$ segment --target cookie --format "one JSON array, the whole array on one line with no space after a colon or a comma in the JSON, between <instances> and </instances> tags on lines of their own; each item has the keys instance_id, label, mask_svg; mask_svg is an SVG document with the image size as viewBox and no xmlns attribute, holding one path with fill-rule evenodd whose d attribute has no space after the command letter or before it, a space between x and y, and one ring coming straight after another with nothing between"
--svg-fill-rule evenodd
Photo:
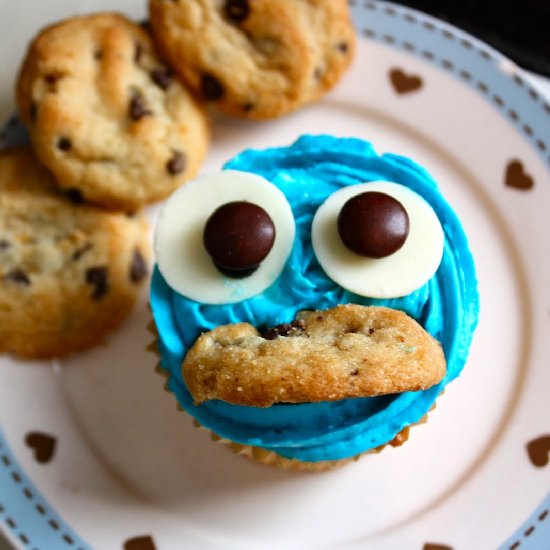
<instances>
[{"instance_id":1,"label":"cookie","mask_svg":"<svg viewBox=\"0 0 550 550\"><path fill-rule=\"evenodd\" d=\"M150 0L149 5L152 30L159 50L192 89L230 114L253 119L263 119L277 117L315 100L336 84L352 60L355 47L355 35L349 16L346 0L252 0Z\"/></svg>"},{"instance_id":2,"label":"cookie","mask_svg":"<svg viewBox=\"0 0 550 550\"><path fill-rule=\"evenodd\" d=\"M400 311L382 307L349 304L322 311L302 312L295 321L260 332L248 322L224 325L200 336L186 356L183 365L183 377L197 405L207 400L218 399L234 404L261 407L268 407L278 402L301 403L338 400L353 397L366 397L426 389L440 382L445 373L445 358L440 344L415 321Z\"/></svg>"},{"instance_id":3,"label":"cookie","mask_svg":"<svg viewBox=\"0 0 550 550\"><path fill-rule=\"evenodd\" d=\"M19 148L0 153L0 352L9 352L25 358L45 358L64 355L102 342L107 334L122 322L131 310L147 277L150 252L148 241L148 224L142 216L111 212L73 201L57 188L52 177L35 159L28 148Z\"/></svg>"},{"instance_id":4,"label":"cookie","mask_svg":"<svg viewBox=\"0 0 550 550\"><path fill-rule=\"evenodd\" d=\"M207 149L209 138L208 124L203 108L157 57L149 35L144 29L118 14L105 13L72 18L44 29L31 44L20 72L17 87L17 99L20 115L30 130L31 139L38 158L54 173L59 186L105 208L131 210L164 197L197 172Z\"/></svg>"}]
</instances>

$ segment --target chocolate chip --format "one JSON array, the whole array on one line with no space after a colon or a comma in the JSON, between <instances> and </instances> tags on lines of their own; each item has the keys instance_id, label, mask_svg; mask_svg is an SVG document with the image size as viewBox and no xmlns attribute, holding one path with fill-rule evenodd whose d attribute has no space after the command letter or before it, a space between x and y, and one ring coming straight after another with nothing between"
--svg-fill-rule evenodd
<instances>
[{"instance_id":1,"label":"chocolate chip","mask_svg":"<svg viewBox=\"0 0 550 550\"><path fill-rule=\"evenodd\" d=\"M129 111L130 118L134 121L138 121L144 117L153 115L153 113L147 106L144 98L141 93L136 93L132 98L130 102Z\"/></svg>"},{"instance_id":2,"label":"chocolate chip","mask_svg":"<svg viewBox=\"0 0 550 550\"><path fill-rule=\"evenodd\" d=\"M65 137L62 137L58 139L57 144L57 148L62 151L68 151L72 149L72 142L69 138Z\"/></svg>"},{"instance_id":3,"label":"chocolate chip","mask_svg":"<svg viewBox=\"0 0 550 550\"><path fill-rule=\"evenodd\" d=\"M51 86L51 85L55 85L60 78L60 75L54 74L46 74L44 78L47 84Z\"/></svg>"},{"instance_id":4,"label":"chocolate chip","mask_svg":"<svg viewBox=\"0 0 550 550\"><path fill-rule=\"evenodd\" d=\"M30 286L31 282L29 277L26 272L19 268L16 268L6 274L5 278L8 280L18 284L26 286Z\"/></svg>"},{"instance_id":5,"label":"chocolate chip","mask_svg":"<svg viewBox=\"0 0 550 550\"><path fill-rule=\"evenodd\" d=\"M90 296L94 300L99 300L109 291L108 278L108 271L107 267L101 266L90 268L86 271L85 276L86 283L94 287Z\"/></svg>"},{"instance_id":6,"label":"chocolate chip","mask_svg":"<svg viewBox=\"0 0 550 550\"><path fill-rule=\"evenodd\" d=\"M271 250L275 239L275 227L271 218L265 210L256 204L243 201L235 201L223 205L214 211L205 224L203 235L203 242L206 250L217 267L224 269L224 273L230 276L234 271L238 278L243 270L255 269Z\"/></svg>"},{"instance_id":7,"label":"chocolate chip","mask_svg":"<svg viewBox=\"0 0 550 550\"><path fill-rule=\"evenodd\" d=\"M36 103L34 102L32 102L30 106L29 114L31 122L35 122L37 117L38 111L38 107Z\"/></svg>"},{"instance_id":8,"label":"chocolate chip","mask_svg":"<svg viewBox=\"0 0 550 550\"><path fill-rule=\"evenodd\" d=\"M72 261L77 261L82 258L82 256L93 248L93 246L91 242L87 242L82 246L74 251L71 257Z\"/></svg>"},{"instance_id":9,"label":"chocolate chip","mask_svg":"<svg viewBox=\"0 0 550 550\"><path fill-rule=\"evenodd\" d=\"M224 8L224 12L226 17L232 21L237 22L241 22L247 18L250 12L250 6L248 0L226 0Z\"/></svg>"},{"instance_id":10,"label":"chocolate chip","mask_svg":"<svg viewBox=\"0 0 550 550\"><path fill-rule=\"evenodd\" d=\"M180 151L174 151L171 159L167 162L166 167L168 173L172 175L176 175L184 171L186 167L187 162L186 157L184 153Z\"/></svg>"},{"instance_id":11,"label":"chocolate chip","mask_svg":"<svg viewBox=\"0 0 550 550\"><path fill-rule=\"evenodd\" d=\"M136 248L134 251L130 268L129 275L131 282L138 283L143 280L146 276L148 272L148 267L146 262L144 258L139 249Z\"/></svg>"},{"instance_id":12,"label":"chocolate chip","mask_svg":"<svg viewBox=\"0 0 550 550\"><path fill-rule=\"evenodd\" d=\"M11 245L12 244L8 241L4 239L0 239L0 251L8 249Z\"/></svg>"},{"instance_id":13,"label":"chocolate chip","mask_svg":"<svg viewBox=\"0 0 550 550\"><path fill-rule=\"evenodd\" d=\"M247 113L251 112L255 107L255 104L250 102L246 103L242 106L243 111Z\"/></svg>"},{"instance_id":14,"label":"chocolate chip","mask_svg":"<svg viewBox=\"0 0 550 550\"><path fill-rule=\"evenodd\" d=\"M57 83L65 77L67 73L58 70L49 73L44 76L44 80L46 83L50 92L57 92Z\"/></svg>"},{"instance_id":15,"label":"chocolate chip","mask_svg":"<svg viewBox=\"0 0 550 550\"><path fill-rule=\"evenodd\" d=\"M381 258L391 255L402 247L408 235L409 229L409 218L407 212L400 202L385 193L377 192L364 192L349 199L342 208L338 216L337 223L339 235L345 246L353 252L359 255L371 258Z\"/></svg>"},{"instance_id":16,"label":"chocolate chip","mask_svg":"<svg viewBox=\"0 0 550 550\"><path fill-rule=\"evenodd\" d=\"M75 188L68 188L64 190L64 192L65 196L72 202L75 204L83 204L85 201L81 191Z\"/></svg>"},{"instance_id":17,"label":"chocolate chip","mask_svg":"<svg viewBox=\"0 0 550 550\"><path fill-rule=\"evenodd\" d=\"M136 42L135 44L134 55L134 62L138 64L141 59L144 51L144 47L143 46L140 42Z\"/></svg>"},{"instance_id":18,"label":"chocolate chip","mask_svg":"<svg viewBox=\"0 0 550 550\"><path fill-rule=\"evenodd\" d=\"M336 45L337 50L344 54L348 52L349 46L350 45L346 42L341 42Z\"/></svg>"},{"instance_id":19,"label":"chocolate chip","mask_svg":"<svg viewBox=\"0 0 550 550\"><path fill-rule=\"evenodd\" d=\"M371 328L368 329L368 334L371 335L375 332L375 329L371 327Z\"/></svg>"},{"instance_id":20,"label":"chocolate chip","mask_svg":"<svg viewBox=\"0 0 550 550\"><path fill-rule=\"evenodd\" d=\"M222 98L224 94L224 89L222 85L218 79L211 74L207 73L202 76L201 83L201 93L204 98L208 101L214 101L218 100Z\"/></svg>"},{"instance_id":21,"label":"chocolate chip","mask_svg":"<svg viewBox=\"0 0 550 550\"><path fill-rule=\"evenodd\" d=\"M169 68L165 67L154 69L151 73L151 77L154 83L158 86L163 90L167 90L172 82L173 73Z\"/></svg>"},{"instance_id":22,"label":"chocolate chip","mask_svg":"<svg viewBox=\"0 0 550 550\"><path fill-rule=\"evenodd\" d=\"M349 374L352 376L357 376L359 373L359 369L355 369Z\"/></svg>"},{"instance_id":23,"label":"chocolate chip","mask_svg":"<svg viewBox=\"0 0 550 550\"><path fill-rule=\"evenodd\" d=\"M147 19L146 19L139 22L139 26L148 32L152 31L151 30L150 21Z\"/></svg>"},{"instance_id":24,"label":"chocolate chip","mask_svg":"<svg viewBox=\"0 0 550 550\"><path fill-rule=\"evenodd\" d=\"M96 50L94 53L94 59L99 61L100 60L103 58L103 52L100 50Z\"/></svg>"},{"instance_id":25,"label":"chocolate chip","mask_svg":"<svg viewBox=\"0 0 550 550\"><path fill-rule=\"evenodd\" d=\"M296 320L289 323L285 323L277 325L267 328L260 329L260 333L263 338L267 340L274 340L280 337L289 337L296 336L301 333L305 330L305 324L304 320Z\"/></svg>"}]
</instances>

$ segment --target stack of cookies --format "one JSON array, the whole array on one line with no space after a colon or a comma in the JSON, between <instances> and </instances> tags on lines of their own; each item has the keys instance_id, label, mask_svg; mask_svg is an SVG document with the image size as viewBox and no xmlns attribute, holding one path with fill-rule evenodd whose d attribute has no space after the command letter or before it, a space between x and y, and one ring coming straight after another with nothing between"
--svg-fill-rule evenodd
<instances>
[{"instance_id":1,"label":"stack of cookies","mask_svg":"<svg viewBox=\"0 0 550 550\"><path fill-rule=\"evenodd\" d=\"M282 2L275 0L150 0L150 24L139 25L117 13L103 13L71 18L45 28L32 42L21 67L17 87L18 114L28 129L31 146L0 152L0 351L30 358L49 358L75 352L100 342L127 317L147 276L151 258L147 223L141 208L166 197L198 173L210 141L208 102L232 115L252 119L276 118L318 99L338 81L352 59L355 39L345 0L289 0Z\"/></svg>"}]
</instances>

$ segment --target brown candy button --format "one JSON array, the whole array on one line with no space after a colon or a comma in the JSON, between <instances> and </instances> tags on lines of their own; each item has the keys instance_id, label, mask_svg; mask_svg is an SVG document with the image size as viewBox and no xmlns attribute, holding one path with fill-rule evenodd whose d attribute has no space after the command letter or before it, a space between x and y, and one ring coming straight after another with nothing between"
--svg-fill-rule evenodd
<instances>
[{"instance_id":1,"label":"brown candy button","mask_svg":"<svg viewBox=\"0 0 550 550\"><path fill-rule=\"evenodd\" d=\"M408 235L409 229L409 218L405 209L399 201L387 194L375 191L362 193L353 197L346 202L339 213L337 222L339 235L342 241L347 248L359 255L374 258L381 258L391 255L402 247Z\"/></svg>"},{"instance_id":2,"label":"brown candy button","mask_svg":"<svg viewBox=\"0 0 550 550\"><path fill-rule=\"evenodd\" d=\"M275 227L271 218L264 209L255 204L243 201L237 201L224 204L211 215L204 228L203 241L206 250L219 270L226 275L235 278L240 278L248 276L256 270L260 263L269 253L274 243L275 237Z\"/></svg>"}]
</instances>

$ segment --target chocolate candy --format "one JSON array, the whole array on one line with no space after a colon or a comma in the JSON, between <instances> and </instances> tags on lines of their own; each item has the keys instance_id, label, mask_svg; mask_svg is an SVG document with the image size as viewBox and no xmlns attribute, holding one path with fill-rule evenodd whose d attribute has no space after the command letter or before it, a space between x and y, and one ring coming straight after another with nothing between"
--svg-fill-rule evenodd
<instances>
[{"instance_id":1,"label":"chocolate candy","mask_svg":"<svg viewBox=\"0 0 550 550\"><path fill-rule=\"evenodd\" d=\"M92 300L99 300L109 292L108 270L106 266L101 266L88 268L85 274L86 283L92 286L92 292L90 296Z\"/></svg>"},{"instance_id":2,"label":"chocolate candy","mask_svg":"<svg viewBox=\"0 0 550 550\"><path fill-rule=\"evenodd\" d=\"M148 272L148 268L147 263L143 255L140 250L136 248L133 253L132 259L129 271L129 277L132 283L139 283L146 277Z\"/></svg>"},{"instance_id":3,"label":"chocolate candy","mask_svg":"<svg viewBox=\"0 0 550 550\"><path fill-rule=\"evenodd\" d=\"M226 0L224 10L227 18L231 20L236 22L240 22L247 18L250 12L250 6L248 0Z\"/></svg>"},{"instance_id":4,"label":"chocolate candy","mask_svg":"<svg viewBox=\"0 0 550 550\"><path fill-rule=\"evenodd\" d=\"M57 142L57 148L62 151L68 151L72 149L72 142L69 138L65 137L61 137Z\"/></svg>"},{"instance_id":5,"label":"chocolate candy","mask_svg":"<svg viewBox=\"0 0 550 550\"><path fill-rule=\"evenodd\" d=\"M151 72L151 77L154 83L164 91L168 90L172 81L173 75L171 69L164 67L159 68L155 69Z\"/></svg>"},{"instance_id":6,"label":"chocolate candy","mask_svg":"<svg viewBox=\"0 0 550 550\"><path fill-rule=\"evenodd\" d=\"M152 112L147 106L145 99L141 93L136 93L131 99L129 107L129 114L131 119L136 122L147 116L152 116Z\"/></svg>"},{"instance_id":7,"label":"chocolate candy","mask_svg":"<svg viewBox=\"0 0 550 550\"><path fill-rule=\"evenodd\" d=\"M402 247L408 235L409 229L409 218L405 209L399 201L387 194L374 191L360 194L353 197L344 204L338 216L338 231L341 239L347 248L359 255L372 258L381 258L391 255Z\"/></svg>"},{"instance_id":8,"label":"chocolate candy","mask_svg":"<svg viewBox=\"0 0 550 550\"><path fill-rule=\"evenodd\" d=\"M201 84L201 93L204 98L208 101L216 101L222 98L225 92L223 86L217 78L211 74L207 74L202 75Z\"/></svg>"},{"instance_id":9,"label":"chocolate candy","mask_svg":"<svg viewBox=\"0 0 550 550\"><path fill-rule=\"evenodd\" d=\"M255 270L272 249L275 238L275 227L271 218L264 209L255 204L243 201L237 201L224 204L211 215L204 228L203 241L206 250L219 270L228 276L237 277L248 276Z\"/></svg>"},{"instance_id":10,"label":"chocolate candy","mask_svg":"<svg viewBox=\"0 0 550 550\"><path fill-rule=\"evenodd\" d=\"M169 174L174 175L179 174L184 171L186 167L187 161L186 157L184 153L180 151L174 151L172 156L170 160L166 163L166 168Z\"/></svg>"}]
</instances>

